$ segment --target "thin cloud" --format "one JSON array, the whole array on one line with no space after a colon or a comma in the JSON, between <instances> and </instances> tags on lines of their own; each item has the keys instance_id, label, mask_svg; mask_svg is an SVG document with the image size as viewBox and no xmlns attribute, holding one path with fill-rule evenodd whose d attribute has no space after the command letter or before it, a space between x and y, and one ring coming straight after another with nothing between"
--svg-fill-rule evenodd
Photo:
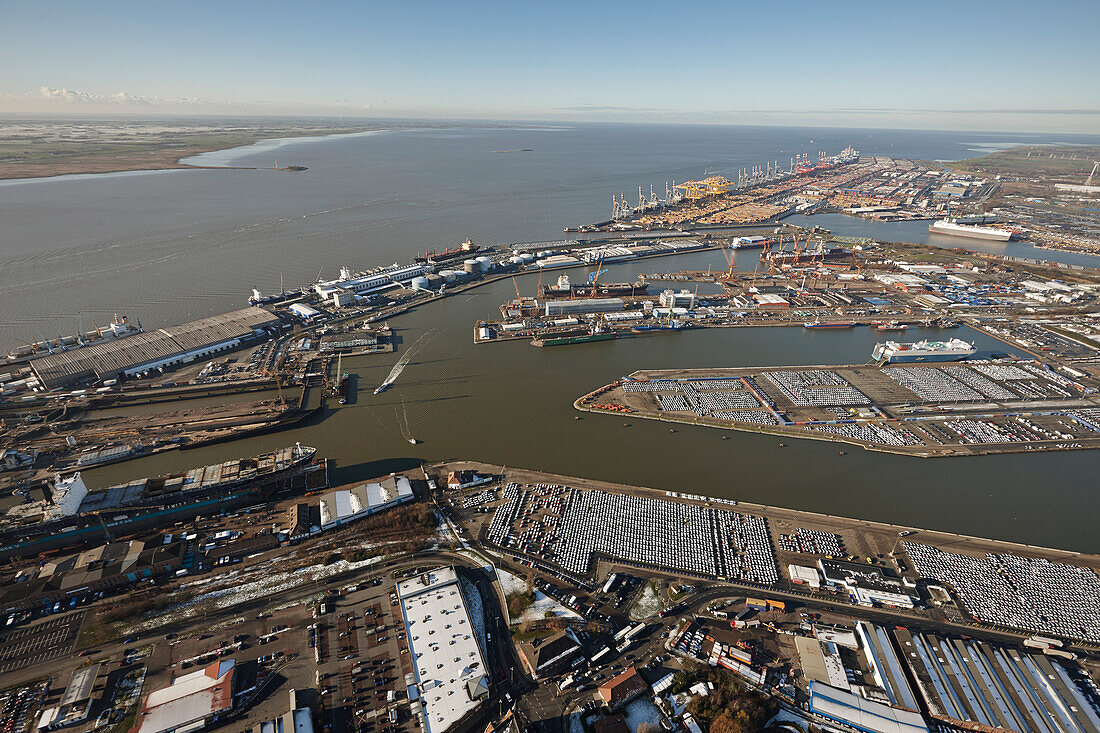
<instances>
[{"instance_id":1,"label":"thin cloud","mask_svg":"<svg viewBox=\"0 0 1100 733\"><path fill-rule=\"evenodd\" d=\"M43 100L68 104L77 104L86 105L91 104L149 106L178 105L208 105L211 101L199 98L166 98L137 95L128 92L122 91L107 95L71 89L43 86L38 89L37 97Z\"/></svg>"},{"instance_id":2,"label":"thin cloud","mask_svg":"<svg viewBox=\"0 0 1100 733\"><path fill-rule=\"evenodd\" d=\"M610 106L584 105L557 108L559 111L572 112L665 112L672 111L668 108L654 107Z\"/></svg>"}]
</instances>

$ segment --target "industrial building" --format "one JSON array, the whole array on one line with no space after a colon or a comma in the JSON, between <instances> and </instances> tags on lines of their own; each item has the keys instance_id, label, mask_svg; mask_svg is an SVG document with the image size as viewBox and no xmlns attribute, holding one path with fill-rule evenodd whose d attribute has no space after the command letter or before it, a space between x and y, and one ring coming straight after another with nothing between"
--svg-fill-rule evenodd
<instances>
[{"instance_id":1,"label":"industrial building","mask_svg":"<svg viewBox=\"0 0 1100 733\"><path fill-rule=\"evenodd\" d=\"M232 710L234 702L235 660L216 661L201 669L175 678L169 686L152 692L148 695L141 711L138 733L187 733L200 730L223 714Z\"/></svg>"},{"instance_id":2,"label":"industrial building","mask_svg":"<svg viewBox=\"0 0 1100 733\"><path fill-rule=\"evenodd\" d=\"M932 718L948 725L974 730L1002 729L1043 733L1098 733L1100 729L1100 712L1076 684L1061 662L1041 654L974 640L948 638L898 627L892 632Z\"/></svg>"},{"instance_id":3,"label":"industrial building","mask_svg":"<svg viewBox=\"0 0 1100 733\"><path fill-rule=\"evenodd\" d=\"M915 586L909 586L904 579L893 578L885 574L881 568L838 560L818 560L818 567L827 584L835 588L846 590L857 604L868 607L878 604L911 609L919 599L916 595Z\"/></svg>"},{"instance_id":4,"label":"industrial building","mask_svg":"<svg viewBox=\"0 0 1100 733\"><path fill-rule=\"evenodd\" d=\"M164 543L133 540L106 544L75 554L47 561L38 566L22 572L0 587L0 609L8 612L41 607L45 604L68 603L75 597L102 591L113 591L153 577L182 569L187 553L187 542L178 540Z\"/></svg>"},{"instance_id":5,"label":"industrial building","mask_svg":"<svg viewBox=\"0 0 1100 733\"><path fill-rule=\"evenodd\" d=\"M574 300L548 300L543 303L543 316L566 315L623 311L626 302L620 298L589 298Z\"/></svg>"},{"instance_id":6,"label":"industrial building","mask_svg":"<svg viewBox=\"0 0 1100 733\"><path fill-rule=\"evenodd\" d=\"M56 706L44 709L40 714L37 726L38 730L51 730L77 724L87 719L94 699L93 693L96 680L102 665L97 663L74 670L69 683Z\"/></svg>"},{"instance_id":7,"label":"industrial building","mask_svg":"<svg viewBox=\"0 0 1100 733\"><path fill-rule=\"evenodd\" d=\"M393 475L380 482L360 484L349 489L339 489L323 495L320 500L320 529L324 531L412 500L415 496L410 480L404 476Z\"/></svg>"},{"instance_id":8,"label":"industrial building","mask_svg":"<svg viewBox=\"0 0 1100 733\"><path fill-rule=\"evenodd\" d=\"M895 652L884 628L860 620L856 627L856 632L866 657L869 669L877 687L884 691L890 705L894 707L916 712L920 710L914 693L905 676L902 664Z\"/></svg>"},{"instance_id":9,"label":"industrial building","mask_svg":"<svg viewBox=\"0 0 1100 733\"><path fill-rule=\"evenodd\" d=\"M912 711L897 709L821 683L812 681L809 685L810 699L810 709L813 713L866 733L928 733L930 729L925 723L921 715Z\"/></svg>"},{"instance_id":10,"label":"industrial building","mask_svg":"<svg viewBox=\"0 0 1100 733\"><path fill-rule=\"evenodd\" d=\"M851 687L847 679L847 675L836 644L829 642L822 642L814 638L797 636L795 640L796 648L801 664L804 675L808 680L826 684L845 691L850 691Z\"/></svg>"},{"instance_id":11,"label":"industrial building","mask_svg":"<svg viewBox=\"0 0 1100 733\"><path fill-rule=\"evenodd\" d=\"M159 371L236 348L253 339L269 335L281 328L281 321L276 315L257 307L250 307L182 324L135 334L121 339L107 340L33 359L30 364L42 385L47 389L83 382L146 374L151 371Z\"/></svg>"},{"instance_id":12,"label":"industrial building","mask_svg":"<svg viewBox=\"0 0 1100 733\"><path fill-rule=\"evenodd\" d=\"M291 710L276 718L260 722L252 728L252 733L314 733L311 708L305 707Z\"/></svg>"},{"instance_id":13,"label":"industrial building","mask_svg":"<svg viewBox=\"0 0 1100 733\"><path fill-rule=\"evenodd\" d=\"M352 274L348 268L341 268L339 279L317 283L313 288L322 299L327 300L343 290L360 296L375 293L407 283L415 278L432 272L433 268L427 265L415 265L403 266L395 265L356 275Z\"/></svg>"},{"instance_id":14,"label":"industrial building","mask_svg":"<svg viewBox=\"0 0 1100 733\"><path fill-rule=\"evenodd\" d=\"M415 676L415 684L409 695L412 711L419 716L423 733L443 733L452 728L478 707L488 694L488 682L484 658L457 573L453 567L439 567L398 583L397 590ZM481 607L479 597L475 606Z\"/></svg>"},{"instance_id":15,"label":"industrial building","mask_svg":"<svg viewBox=\"0 0 1100 733\"><path fill-rule=\"evenodd\" d=\"M683 308L689 310L693 309L696 304L696 297L691 291L684 289L677 292L670 289L666 289L659 294L659 305L664 308Z\"/></svg>"}]
</instances>

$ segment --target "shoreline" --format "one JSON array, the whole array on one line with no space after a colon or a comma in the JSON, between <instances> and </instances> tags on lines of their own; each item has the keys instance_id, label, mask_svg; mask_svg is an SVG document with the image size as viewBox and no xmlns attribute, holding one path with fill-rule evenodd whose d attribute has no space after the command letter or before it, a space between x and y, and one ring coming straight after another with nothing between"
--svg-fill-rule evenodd
<instances>
[{"instance_id":1,"label":"shoreline","mask_svg":"<svg viewBox=\"0 0 1100 733\"><path fill-rule=\"evenodd\" d=\"M278 143L275 147L299 141L320 140L337 137L380 133L394 128L380 128L368 130L351 130L318 134L314 131L302 130L300 134L287 134L283 130L272 137L263 136L232 141L216 145L200 145L167 149L155 147L125 156L77 156L58 162L0 163L0 186L6 183L46 181L69 177L114 174L164 172L178 170L265 170L255 166L217 165L182 162L186 159L247 148L262 144Z\"/></svg>"}]
</instances>

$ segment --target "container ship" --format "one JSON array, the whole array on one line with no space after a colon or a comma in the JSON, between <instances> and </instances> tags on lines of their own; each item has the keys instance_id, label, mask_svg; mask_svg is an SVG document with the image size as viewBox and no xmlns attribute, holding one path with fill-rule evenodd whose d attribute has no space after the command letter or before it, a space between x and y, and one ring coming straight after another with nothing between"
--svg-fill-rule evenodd
<instances>
[{"instance_id":1,"label":"container ship","mask_svg":"<svg viewBox=\"0 0 1100 733\"><path fill-rule=\"evenodd\" d=\"M947 362L963 360L974 354L976 350L972 344L960 339L951 339L946 341L933 341L925 340L914 343L902 343L891 341L877 344L874 349L872 355L875 360L893 363Z\"/></svg>"},{"instance_id":2,"label":"container ship","mask_svg":"<svg viewBox=\"0 0 1100 733\"><path fill-rule=\"evenodd\" d=\"M929 232L951 236L998 241L1010 241L1013 235L1011 231L990 227L962 224L955 219L944 219L933 222L929 227Z\"/></svg>"},{"instance_id":3,"label":"container ship","mask_svg":"<svg viewBox=\"0 0 1100 733\"><path fill-rule=\"evenodd\" d=\"M650 284L640 281L629 283L570 283L568 275L562 274L554 285L542 285L539 290L539 297L565 299L575 297L584 297L597 295L610 297L621 296L637 296L644 295L647 291Z\"/></svg>"}]
</instances>

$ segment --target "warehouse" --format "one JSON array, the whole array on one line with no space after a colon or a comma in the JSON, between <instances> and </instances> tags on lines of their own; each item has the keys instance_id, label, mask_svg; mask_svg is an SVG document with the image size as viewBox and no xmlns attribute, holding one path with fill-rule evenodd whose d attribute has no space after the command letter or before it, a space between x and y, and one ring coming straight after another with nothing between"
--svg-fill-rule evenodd
<instances>
[{"instance_id":1,"label":"warehouse","mask_svg":"<svg viewBox=\"0 0 1100 733\"><path fill-rule=\"evenodd\" d=\"M576 300L550 300L544 301L544 316L610 312L621 311L625 308L625 301L620 298L592 298Z\"/></svg>"},{"instance_id":2,"label":"warehouse","mask_svg":"<svg viewBox=\"0 0 1100 733\"><path fill-rule=\"evenodd\" d=\"M1095 708L1060 662L1040 654L973 640L951 639L898 627L892 631L932 717L944 723L963 728L985 727L1045 732L1066 731L1093 733L1100 731L1100 719Z\"/></svg>"},{"instance_id":3,"label":"warehouse","mask_svg":"<svg viewBox=\"0 0 1100 733\"><path fill-rule=\"evenodd\" d=\"M235 670L234 659L214 662L206 667L174 679L170 686L149 693L141 712L139 733L180 733L185 730L197 731L233 708Z\"/></svg>"},{"instance_id":4,"label":"warehouse","mask_svg":"<svg viewBox=\"0 0 1100 733\"><path fill-rule=\"evenodd\" d=\"M251 307L178 325L132 335L126 338L101 342L48 355L31 361L31 366L41 382L47 389L86 381L103 380L125 376L144 375L151 371L165 369L236 348L250 340L271 334L282 325L278 317L258 307Z\"/></svg>"},{"instance_id":5,"label":"warehouse","mask_svg":"<svg viewBox=\"0 0 1100 733\"><path fill-rule=\"evenodd\" d=\"M46 729L51 730L75 724L87 719L94 699L95 682L102 665L96 663L75 670L57 706L48 708L42 711L37 726L39 730Z\"/></svg>"},{"instance_id":6,"label":"warehouse","mask_svg":"<svg viewBox=\"0 0 1100 733\"><path fill-rule=\"evenodd\" d=\"M863 648L873 678L878 687L884 690L892 706L918 712L919 708L913 692L905 676L901 662L895 653L884 628L861 621L857 624L856 631Z\"/></svg>"},{"instance_id":7,"label":"warehouse","mask_svg":"<svg viewBox=\"0 0 1100 733\"><path fill-rule=\"evenodd\" d=\"M855 695L819 682L811 681L809 685L810 697L810 709L813 713L844 724L865 733L928 733L929 729L920 715L914 712L896 709Z\"/></svg>"},{"instance_id":8,"label":"warehouse","mask_svg":"<svg viewBox=\"0 0 1100 733\"><path fill-rule=\"evenodd\" d=\"M397 587L419 698L411 703L414 712L419 712L424 733L442 733L455 726L480 705L487 692L486 668L457 573L453 567L440 567L400 582Z\"/></svg>"},{"instance_id":9,"label":"warehouse","mask_svg":"<svg viewBox=\"0 0 1100 733\"><path fill-rule=\"evenodd\" d=\"M411 483L407 477L393 475L380 482L360 484L349 489L342 489L330 492L321 497L320 502L321 531L324 531L412 500L414 495Z\"/></svg>"}]
</instances>

